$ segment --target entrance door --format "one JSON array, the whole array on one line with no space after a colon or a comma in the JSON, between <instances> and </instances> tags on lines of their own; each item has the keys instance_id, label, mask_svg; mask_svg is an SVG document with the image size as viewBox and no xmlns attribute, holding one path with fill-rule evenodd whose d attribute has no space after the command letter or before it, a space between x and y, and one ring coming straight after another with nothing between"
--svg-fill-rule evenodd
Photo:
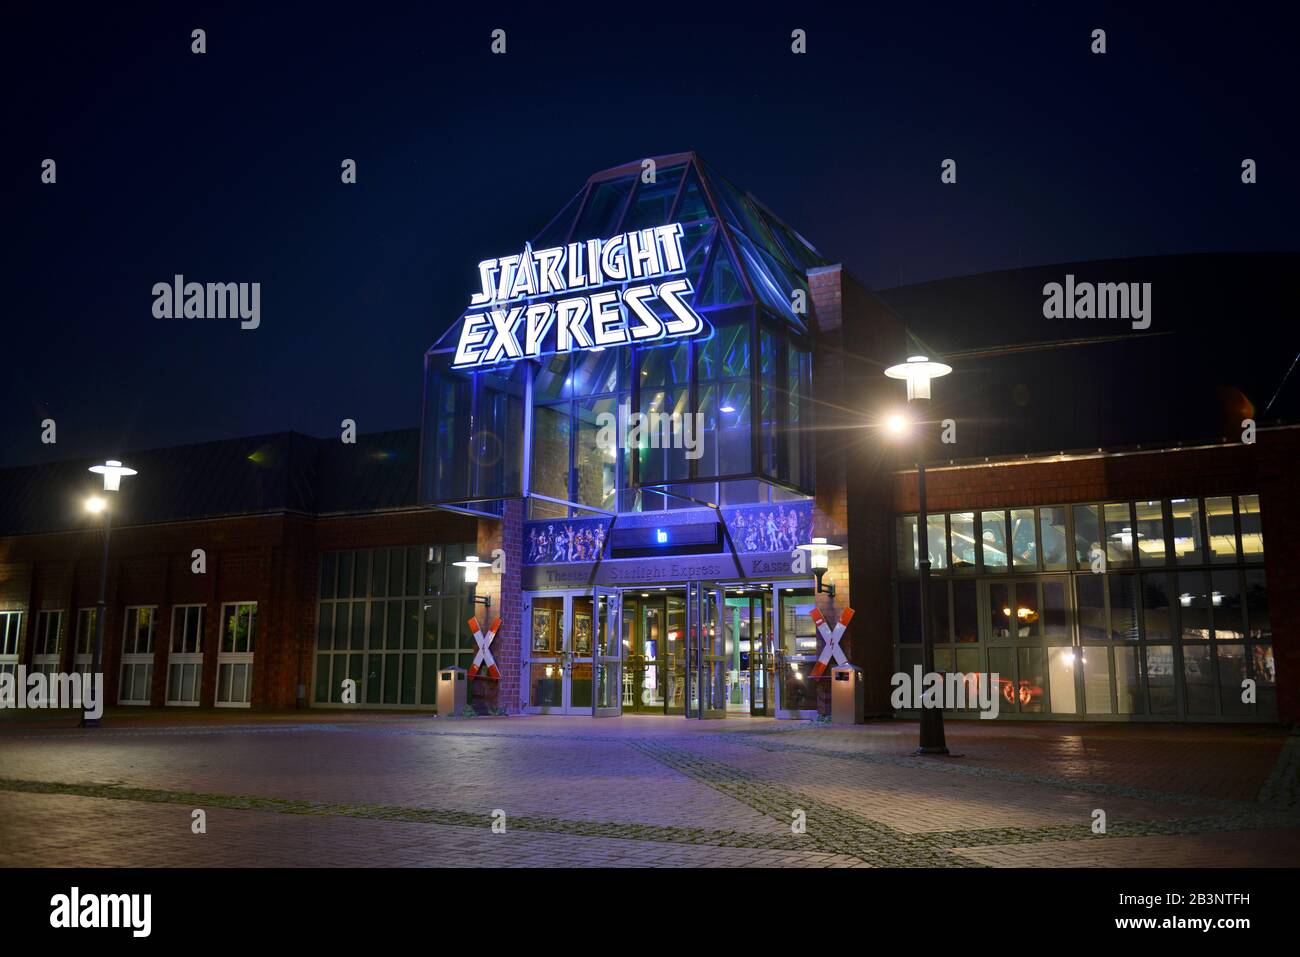
<instances>
[{"instance_id":1,"label":"entrance door","mask_svg":"<svg viewBox=\"0 0 1300 957\"><path fill-rule=\"evenodd\" d=\"M688 687L686 695L687 717L720 718L726 715L726 686L725 628L721 625L723 591L711 583L692 582L687 585L686 620Z\"/></svg>"},{"instance_id":2,"label":"entrance door","mask_svg":"<svg viewBox=\"0 0 1300 957\"><path fill-rule=\"evenodd\" d=\"M595 699L593 705L594 717L609 717L621 715L622 703L621 594L616 590L597 588L594 593L595 607L595 659L594 663L595 679Z\"/></svg>"},{"instance_id":3,"label":"entrance door","mask_svg":"<svg viewBox=\"0 0 1300 957\"><path fill-rule=\"evenodd\" d=\"M726 658L726 710L728 714L767 716L773 707L770 697L772 658L769 606L770 596L766 589L732 588L727 590L723 602L722 628L725 634L723 653Z\"/></svg>"},{"instance_id":4,"label":"entrance door","mask_svg":"<svg viewBox=\"0 0 1300 957\"><path fill-rule=\"evenodd\" d=\"M819 655L819 639L811 614L817 594L811 585L784 587L774 591L770 632L774 636L775 660L772 687L776 717L785 719L810 718L817 716L817 681L810 677Z\"/></svg>"},{"instance_id":5,"label":"entrance door","mask_svg":"<svg viewBox=\"0 0 1300 957\"><path fill-rule=\"evenodd\" d=\"M623 709L628 712L659 714L685 714L685 628L686 604L684 590L662 588L654 591L627 590L622 593Z\"/></svg>"}]
</instances>

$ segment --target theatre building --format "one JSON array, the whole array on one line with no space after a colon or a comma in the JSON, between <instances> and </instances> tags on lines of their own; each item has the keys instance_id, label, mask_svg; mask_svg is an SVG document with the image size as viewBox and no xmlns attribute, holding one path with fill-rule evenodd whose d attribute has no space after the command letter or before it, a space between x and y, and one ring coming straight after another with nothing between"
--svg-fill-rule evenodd
<instances>
[{"instance_id":1,"label":"theatre building","mask_svg":"<svg viewBox=\"0 0 1300 957\"><path fill-rule=\"evenodd\" d=\"M930 619L938 670L997 674L1003 720L1294 722L1300 714L1299 591L1286 555L1299 527L1294 490L1296 384L1246 355L1223 330L1223 308L1264 311L1297 257L1224 255L1062 265L869 291L783 219L691 152L642 160L594 174L535 236L501 236L495 259L465 263L462 311L432 319L419 429L360 437L355 444L284 434L119 456L139 470L115 500L103 666L113 702L161 706L434 708L439 670L476 663L471 618L486 629L501 620L489 647L496 671L471 680L475 708L517 714L812 717L828 711L830 674L814 611L831 627L854 611L837 649L864 672L868 714L890 715L890 677L921 663L918 561L927 552L933 569ZM94 621L102 532L75 504L92 486L81 462L0 472L0 668L85 669ZM1072 282L1152 283L1155 320L1147 330L1122 321L1044 319L1043 287ZM901 431L883 425L907 407L903 385L882 370L922 352L953 366ZM928 519L920 529L917 460L926 462Z\"/></svg>"}]
</instances>

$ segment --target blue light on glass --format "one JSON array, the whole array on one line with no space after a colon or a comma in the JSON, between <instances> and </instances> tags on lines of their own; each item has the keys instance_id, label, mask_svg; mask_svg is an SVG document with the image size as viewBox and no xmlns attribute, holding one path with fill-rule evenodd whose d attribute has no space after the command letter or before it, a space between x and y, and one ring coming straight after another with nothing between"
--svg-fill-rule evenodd
<instances>
[{"instance_id":1,"label":"blue light on glass","mask_svg":"<svg viewBox=\"0 0 1300 957\"><path fill-rule=\"evenodd\" d=\"M662 529L656 529L656 539L659 544L664 544L668 542L669 537L667 531Z\"/></svg>"}]
</instances>

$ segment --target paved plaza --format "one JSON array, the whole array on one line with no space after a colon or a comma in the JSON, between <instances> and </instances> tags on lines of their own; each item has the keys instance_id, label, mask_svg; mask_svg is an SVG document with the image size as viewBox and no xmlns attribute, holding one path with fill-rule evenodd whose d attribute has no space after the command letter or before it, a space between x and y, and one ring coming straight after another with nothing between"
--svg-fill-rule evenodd
<instances>
[{"instance_id":1,"label":"paved plaza","mask_svg":"<svg viewBox=\"0 0 1300 957\"><path fill-rule=\"evenodd\" d=\"M604 719L541 717L450 719L405 715L319 713L294 715L115 711L94 731L79 730L63 717L0 722L0 866L648 866L967 867L1294 866L1300 863L1300 738L1273 727L949 722L948 743L958 758L915 758L916 723L897 721L850 727L751 719L702 722L641 716ZM206 815L206 833L192 833L193 811ZM1104 812L1105 833L1095 833L1096 811Z\"/></svg>"}]
</instances>

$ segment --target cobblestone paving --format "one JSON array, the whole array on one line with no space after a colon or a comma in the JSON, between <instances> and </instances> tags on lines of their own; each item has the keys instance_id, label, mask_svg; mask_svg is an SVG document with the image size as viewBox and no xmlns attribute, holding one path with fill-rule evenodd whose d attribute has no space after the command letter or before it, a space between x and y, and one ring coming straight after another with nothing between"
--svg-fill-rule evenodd
<instances>
[{"instance_id":1,"label":"cobblestone paving","mask_svg":"<svg viewBox=\"0 0 1300 957\"><path fill-rule=\"evenodd\" d=\"M161 723L106 727L92 733L53 728L0 730L0 864L180 865L693 866L1294 866L1300 862L1300 815L1295 800L1300 759L1295 738L1230 730L1073 729L1047 726L990 729L968 726L951 733L970 759L921 759L906 754L907 724L831 730L802 723L724 722L708 727L665 719L523 719L446 722L369 716L323 721ZM1176 791L1126 783L1126 767L1177 750ZM193 807L209 813L209 833L195 836L188 829ZM1091 832L1091 808L1107 811L1106 833ZM506 812L506 834L492 833L492 810ZM795 810L806 815L806 832L791 831Z\"/></svg>"}]
</instances>

